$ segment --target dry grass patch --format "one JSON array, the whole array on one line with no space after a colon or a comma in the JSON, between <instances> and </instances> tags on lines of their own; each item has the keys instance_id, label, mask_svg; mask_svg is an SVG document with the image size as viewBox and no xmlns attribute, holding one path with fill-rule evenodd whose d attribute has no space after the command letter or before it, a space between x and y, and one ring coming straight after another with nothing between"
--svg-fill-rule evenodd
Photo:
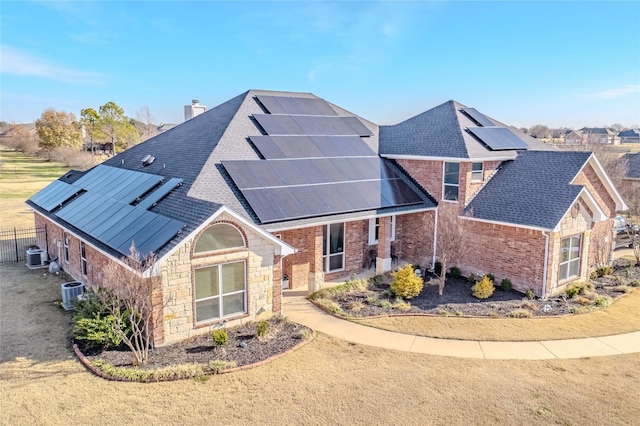
<instances>
[{"instance_id":1,"label":"dry grass patch","mask_svg":"<svg viewBox=\"0 0 640 426\"><path fill-rule=\"evenodd\" d=\"M635 291L616 300L611 306L591 312L592 306L585 307L585 314L571 316L546 318L520 318L516 320L500 318L456 318L415 316L407 317L395 317L357 320L360 323L383 329L422 336L456 339L498 341L517 341L550 340L607 336L613 334L620 334L640 330L640 291ZM609 300L601 300L601 304L605 305Z\"/></svg>"},{"instance_id":2,"label":"dry grass patch","mask_svg":"<svg viewBox=\"0 0 640 426\"><path fill-rule=\"evenodd\" d=\"M640 396L640 358L637 354L576 360L510 361L459 359L385 350L350 343L322 335L301 349L261 367L228 375L164 383L130 383L108 382L89 373L72 355L66 344L71 317L58 306L61 279L26 270L23 265L2 265L0 288L0 330L2 334L2 357L0 363L0 393L2 400L2 425L46 424L211 424L239 425L250 424L306 425L335 424L369 425L374 424L512 424L542 425L551 424L611 424L612 419L621 424L633 424L640 415L637 402Z\"/></svg>"}]
</instances>

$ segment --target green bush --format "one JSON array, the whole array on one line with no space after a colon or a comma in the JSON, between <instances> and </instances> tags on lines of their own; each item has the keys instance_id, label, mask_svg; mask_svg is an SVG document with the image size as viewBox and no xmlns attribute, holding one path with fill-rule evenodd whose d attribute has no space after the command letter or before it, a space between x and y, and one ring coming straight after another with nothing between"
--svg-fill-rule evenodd
<instances>
[{"instance_id":1,"label":"green bush","mask_svg":"<svg viewBox=\"0 0 640 426\"><path fill-rule=\"evenodd\" d=\"M224 346L228 344L228 340L229 340L227 331L223 329L217 329L212 331L212 338L215 346Z\"/></svg>"},{"instance_id":2,"label":"green bush","mask_svg":"<svg viewBox=\"0 0 640 426\"><path fill-rule=\"evenodd\" d=\"M493 281L486 275L472 287L472 292L473 296L479 299L486 299L493 295L494 289Z\"/></svg>"},{"instance_id":3,"label":"green bush","mask_svg":"<svg viewBox=\"0 0 640 426\"><path fill-rule=\"evenodd\" d=\"M509 312L508 316L512 318L530 318L533 316L531 311L530 311L526 309L515 309L510 312Z\"/></svg>"},{"instance_id":4,"label":"green bush","mask_svg":"<svg viewBox=\"0 0 640 426\"><path fill-rule=\"evenodd\" d=\"M470 273L468 277L467 276L467 281L471 284L475 284L475 283L477 280L477 278L475 274L474 273Z\"/></svg>"},{"instance_id":5,"label":"green bush","mask_svg":"<svg viewBox=\"0 0 640 426\"><path fill-rule=\"evenodd\" d=\"M596 272L598 277L602 277L606 275L611 275L613 272L613 266L606 266L598 268L597 268L595 272Z\"/></svg>"},{"instance_id":6,"label":"green bush","mask_svg":"<svg viewBox=\"0 0 640 426\"><path fill-rule=\"evenodd\" d=\"M567 296L567 297L572 298L584 292L585 288L585 287L584 283L580 282L576 282L569 285L565 288L565 292Z\"/></svg>"},{"instance_id":7,"label":"green bush","mask_svg":"<svg viewBox=\"0 0 640 426\"><path fill-rule=\"evenodd\" d=\"M401 268L397 271L392 273L393 280L390 285L391 291L398 297L405 299L410 299L419 295L423 288L423 282L422 278L418 277L415 272L412 265L408 264L405 267Z\"/></svg>"},{"instance_id":8,"label":"green bush","mask_svg":"<svg viewBox=\"0 0 640 426\"><path fill-rule=\"evenodd\" d=\"M513 287L511 280L507 278L503 278L501 282L501 290L507 292L511 291Z\"/></svg>"},{"instance_id":9,"label":"green bush","mask_svg":"<svg viewBox=\"0 0 640 426\"><path fill-rule=\"evenodd\" d=\"M269 325L268 321L264 320L263 320L259 322L258 323L256 327L256 333L258 337L264 337L266 334L268 330Z\"/></svg>"},{"instance_id":10,"label":"green bush","mask_svg":"<svg viewBox=\"0 0 640 426\"><path fill-rule=\"evenodd\" d=\"M533 289L528 289L526 293L526 297L530 300L536 299L535 298L535 293Z\"/></svg>"},{"instance_id":11,"label":"green bush","mask_svg":"<svg viewBox=\"0 0 640 426\"><path fill-rule=\"evenodd\" d=\"M461 272L459 268L455 266L454 266L449 269L449 276L452 278L458 278L461 276Z\"/></svg>"},{"instance_id":12,"label":"green bush","mask_svg":"<svg viewBox=\"0 0 640 426\"><path fill-rule=\"evenodd\" d=\"M489 278L490 281L495 282L495 278L493 274L489 273L488 274L484 274Z\"/></svg>"},{"instance_id":13,"label":"green bush","mask_svg":"<svg viewBox=\"0 0 640 426\"><path fill-rule=\"evenodd\" d=\"M88 291L84 295L83 299L79 300L75 305L75 309L72 315L73 323L73 338L81 345L83 350L102 349L114 348L120 346L122 342L122 336L116 332L115 318L107 312L92 292ZM130 329L128 326L124 331L126 334L130 333Z\"/></svg>"}]
</instances>

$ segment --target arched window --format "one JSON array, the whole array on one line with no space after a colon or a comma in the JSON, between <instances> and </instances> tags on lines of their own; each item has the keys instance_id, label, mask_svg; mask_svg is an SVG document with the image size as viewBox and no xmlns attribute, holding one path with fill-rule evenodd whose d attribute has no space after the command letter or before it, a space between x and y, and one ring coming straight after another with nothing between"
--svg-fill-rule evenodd
<instances>
[{"instance_id":1,"label":"arched window","mask_svg":"<svg viewBox=\"0 0 640 426\"><path fill-rule=\"evenodd\" d=\"M241 233L234 227L228 224L221 223L212 226L205 231L198 239L195 245L194 253L202 253L221 250L245 247L244 239Z\"/></svg>"}]
</instances>

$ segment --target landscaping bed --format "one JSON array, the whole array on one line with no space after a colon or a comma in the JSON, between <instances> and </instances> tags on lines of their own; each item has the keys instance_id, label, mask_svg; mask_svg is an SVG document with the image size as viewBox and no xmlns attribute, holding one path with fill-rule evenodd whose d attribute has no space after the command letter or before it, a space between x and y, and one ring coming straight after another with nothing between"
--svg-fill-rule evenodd
<instances>
[{"instance_id":1,"label":"landscaping bed","mask_svg":"<svg viewBox=\"0 0 640 426\"><path fill-rule=\"evenodd\" d=\"M626 259L616 261L611 273L585 283L575 283L577 294L571 297L565 293L543 300L513 290L504 292L498 285L492 296L486 299L478 299L472 295L471 288L473 284L466 277L447 278L443 296L438 295L437 279L429 276L425 277L424 288L417 297L405 301L395 297L390 289L392 278L390 274L379 276L365 283L348 282L346 286L322 290L311 297L316 304L331 313L348 317L361 318L392 315L428 315L502 318L515 317L522 318L558 316L589 312L610 305L612 301L640 285L640 267L630 266Z\"/></svg>"},{"instance_id":2,"label":"landscaping bed","mask_svg":"<svg viewBox=\"0 0 640 426\"><path fill-rule=\"evenodd\" d=\"M310 338L313 334L312 330L302 325L290 322L283 317L274 317L264 321L268 324L263 336L258 336L257 327L258 321L227 329L228 341L226 345L216 345L210 332L173 344L152 349L147 364L137 367L138 370L159 370L166 369L165 373L151 377L147 380L161 380L169 378L183 378L220 372L231 368L247 366L265 361L288 351ZM105 350L81 351L86 359L94 366L108 365L108 370L102 367L98 369L108 374L114 368L133 368L133 355L127 347L120 347L116 349ZM127 378L127 374L121 370L117 377Z\"/></svg>"}]
</instances>

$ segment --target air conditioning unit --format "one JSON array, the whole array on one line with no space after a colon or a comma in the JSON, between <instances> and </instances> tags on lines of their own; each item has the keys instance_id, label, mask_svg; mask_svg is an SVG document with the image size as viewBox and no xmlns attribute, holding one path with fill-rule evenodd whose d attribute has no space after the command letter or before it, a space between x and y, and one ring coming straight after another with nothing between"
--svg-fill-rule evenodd
<instances>
[{"instance_id":1,"label":"air conditioning unit","mask_svg":"<svg viewBox=\"0 0 640 426\"><path fill-rule=\"evenodd\" d=\"M30 269L36 269L46 267L47 265L48 256L46 250L42 249L34 248L36 249L30 249L26 250L27 266Z\"/></svg>"},{"instance_id":2,"label":"air conditioning unit","mask_svg":"<svg viewBox=\"0 0 640 426\"><path fill-rule=\"evenodd\" d=\"M73 310L77 301L79 296L83 294L85 288L83 283L79 281L74 281L61 284L62 300L62 307L66 310Z\"/></svg>"}]
</instances>

